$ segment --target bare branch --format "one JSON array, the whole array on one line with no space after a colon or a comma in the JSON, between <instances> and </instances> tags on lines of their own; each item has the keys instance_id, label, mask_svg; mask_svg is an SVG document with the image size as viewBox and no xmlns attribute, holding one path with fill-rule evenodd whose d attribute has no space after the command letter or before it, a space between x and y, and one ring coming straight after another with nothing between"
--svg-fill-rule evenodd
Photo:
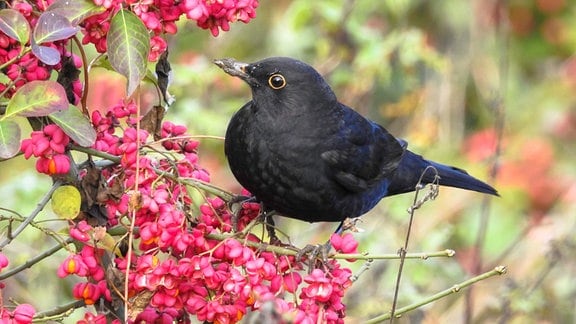
<instances>
[{"instance_id":1,"label":"bare branch","mask_svg":"<svg viewBox=\"0 0 576 324\"><path fill-rule=\"evenodd\" d=\"M507 272L507 268L504 266L497 266L492 270L479 275L462 282L429 297L423 300L418 302L395 310L394 317L399 318L403 314L409 311L413 310L430 303L452 294L459 292L460 290L478 282L489 278L498 275L502 275ZM382 315L371 319L365 323L377 323L392 318L392 312L387 313Z\"/></svg>"},{"instance_id":2,"label":"bare branch","mask_svg":"<svg viewBox=\"0 0 576 324\"><path fill-rule=\"evenodd\" d=\"M0 250L1 250L20 234L34 219L43 209L50 200L52 196L52 193L62 184L58 181L53 184L53 185L38 204L36 208L14 231L9 231L6 238L0 244Z\"/></svg>"}]
</instances>

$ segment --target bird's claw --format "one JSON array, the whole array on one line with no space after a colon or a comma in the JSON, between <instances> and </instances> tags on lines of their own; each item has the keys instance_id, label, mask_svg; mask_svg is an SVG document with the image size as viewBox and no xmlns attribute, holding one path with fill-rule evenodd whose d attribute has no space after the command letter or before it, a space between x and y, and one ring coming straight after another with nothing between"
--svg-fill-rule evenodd
<instances>
[{"instance_id":1,"label":"bird's claw","mask_svg":"<svg viewBox=\"0 0 576 324\"><path fill-rule=\"evenodd\" d=\"M255 197L251 197L242 195L237 195L233 197L227 202L227 205L228 209L232 212L232 216L231 219L233 232L237 232L238 230L238 220L240 216L240 213L242 209L242 204L247 202L251 202L255 201Z\"/></svg>"},{"instance_id":2,"label":"bird's claw","mask_svg":"<svg viewBox=\"0 0 576 324\"><path fill-rule=\"evenodd\" d=\"M270 244L274 245L281 244L283 244L282 243L276 234L276 229L274 220L272 216L273 216L275 212L273 211L269 212L263 211L261 216L270 240Z\"/></svg>"},{"instance_id":3,"label":"bird's claw","mask_svg":"<svg viewBox=\"0 0 576 324\"><path fill-rule=\"evenodd\" d=\"M238 212L241 208L234 210L236 205L240 205L240 208L242 204L242 203L255 201L255 197L246 196L242 195L235 195L227 202L227 206L230 210L234 212Z\"/></svg>"},{"instance_id":4,"label":"bird's claw","mask_svg":"<svg viewBox=\"0 0 576 324\"><path fill-rule=\"evenodd\" d=\"M327 243L322 244L312 245L308 244L303 248L298 251L296 255L296 260L301 261L306 255L308 261L309 271L312 271L312 269L316 268L316 262L319 261L322 265L326 265L328 261L328 254L332 247L330 241L325 242Z\"/></svg>"},{"instance_id":5,"label":"bird's claw","mask_svg":"<svg viewBox=\"0 0 576 324\"><path fill-rule=\"evenodd\" d=\"M338 233L341 233L347 230L356 233L365 231L363 229L356 227L357 223L362 222L362 220L359 216L355 218L346 218L342 223L339 229Z\"/></svg>"}]
</instances>

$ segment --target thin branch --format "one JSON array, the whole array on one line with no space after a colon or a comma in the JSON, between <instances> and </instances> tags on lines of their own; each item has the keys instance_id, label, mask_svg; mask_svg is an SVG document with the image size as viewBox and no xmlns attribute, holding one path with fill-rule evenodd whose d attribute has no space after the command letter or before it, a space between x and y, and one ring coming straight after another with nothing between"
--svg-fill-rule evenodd
<instances>
[{"instance_id":1,"label":"thin branch","mask_svg":"<svg viewBox=\"0 0 576 324\"><path fill-rule=\"evenodd\" d=\"M403 314L410 311L418 308L435 301L452 294L457 293L462 289L472 285L478 282L489 278L498 275L502 275L507 272L507 268L504 266L497 266L492 270L479 275L462 282L418 302L407 306L396 309L393 317L399 318ZM387 313L382 315L371 319L365 322L367 323L378 323L388 319L392 318L391 311Z\"/></svg>"},{"instance_id":2,"label":"thin branch","mask_svg":"<svg viewBox=\"0 0 576 324\"><path fill-rule=\"evenodd\" d=\"M270 245L265 243L246 240L243 244L250 247L256 248L260 251L272 252L278 254L292 256L296 256L299 250L297 247L287 247L274 245ZM397 254L392 253L386 254L380 254L372 255L367 253L349 254L338 253L329 255L326 257L333 259L344 259L367 260L388 260L399 259L402 257ZM427 260L428 258L439 257L453 257L455 254L454 250L446 249L447 250L432 252L408 253L405 254L404 258L409 259L416 259ZM206 238L222 241L233 238L238 238L238 234L231 234L209 233L204 236Z\"/></svg>"},{"instance_id":3,"label":"thin branch","mask_svg":"<svg viewBox=\"0 0 576 324\"><path fill-rule=\"evenodd\" d=\"M181 178L171 173L157 169L153 169L157 174L168 178L173 181L177 182L181 184L188 185L207 192L212 194L223 199L223 200L228 201L234 197L233 194L218 187L214 185L197 179L191 178ZM71 143L70 148L74 150L102 158L111 161L115 163L119 163L121 158L118 156L113 155L90 148L80 146L72 144ZM219 137L215 137L203 136L209 138L213 138L222 139ZM196 137L202 137L201 135Z\"/></svg>"},{"instance_id":4,"label":"thin branch","mask_svg":"<svg viewBox=\"0 0 576 324\"><path fill-rule=\"evenodd\" d=\"M82 95L80 102L82 108L82 112L90 118L87 106L87 97L89 89L88 63L86 55L84 48L79 40L75 34L72 39L78 48L82 58L82 64L84 75L84 83Z\"/></svg>"},{"instance_id":5,"label":"thin branch","mask_svg":"<svg viewBox=\"0 0 576 324\"><path fill-rule=\"evenodd\" d=\"M359 279L362 274L369 270L372 265L374 260L372 259L367 259L357 273L352 276L351 276L350 280L353 282L355 282Z\"/></svg>"},{"instance_id":6,"label":"thin branch","mask_svg":"<svg viewBox=\"0 0 576 324\"><path fill-rule=\"evenodd\" d=\"M70 237L63 242L65 244L57 244L40 254L33 258L28 260L23 264L0 274L0 280L4 280L14 275L15 274L33 266L35 264L52 255L69 244L73 242L73 239Z\"/></svg>"},{"instance_id":7,"label":"thin branch","mask_svg":"<svg viewBox=\"0 0 576 324\"><path fill-rule=\"evenodd\" d=\"M0 65L0 70L1 70L16 62L18 60L28 52L32 50L31 49L30 47L22 46L20 48L19 54L13 57L7 61Z\"/></svg>"},{"instance_id":8,"label":"thin branch","mask_svg":"<svg viewBox=\"0 0 576 324\"><path fill-rule=\"evenodd\" d=\"M130 223L128 233L128 248L126 261L128 265L131 265L132 259L132 254L136 216L136 210L132 204L132 202L129 202L130 216ZM130 266L127 266L125 271L124 290L123 300L125 301L124 306L124 322L128 322L130 311L130 306L128 302L129 298L129 288ZM135 169L136 167L134 190L130 199L135 198L139 191L139 180L141 175L140 162L140 147L136 152ZM139 96L135 96L137 101L136 120L140 121L141 107L139 99ZM141 143L140 122L136 123L136 143ZM135 94L139 94L140 90L138 88ZM142 197L138 197L139 200Z\"/></svg>"},{"instance_id":9,"label":"thin branch","mask_svg":"<svg viewBox=\"0 0 576 324\"><path fill-rule=\"evenodd\" d=\"M212 139L220 141L224 141L224 137L220 136L212 135L187 135L183 136L176 136L165 138L163 138L147 144L145 145L149 146L157 144L161 144L162 142L169 141L185 140L197 138L202 139Z\"/></svg>"},{"instance_id":10,"label":"thin branch","mask_svg":"<svg viewBox=\"0 0 576 324\"><path fill-rule=\"evenodd\" d=\"M219 197L226 201L231 200L234 196L233 194L222 189L216 186L209 183L204 182L200 180L192 178L181 178L173 174L159 169L153 170L159 175L166 177L181 184L188 185L207 192ZM83 147L73 144L69 147L74 150L102 158L111 161L115 163L119 163L121 158L117 156L105 153L91 148Z\"/></svg>"},{"instance_id":11,"label":"thin branch","mask_svg":"<svg viewBox=\"0 0 576 324\"><path fill-rule=\"evenodd\" d=\"M328 258L335 259L374 260L396 260L401 258L397 253L374 254L364 253L351 254L335 253L327 256ZM248 240L244 240L243 243L246 246L256 248L260 251L272 252L283 255L296 256L299 249L295 247L290 248L283 246L272 245L261 242L256 242ZM418 259L425 260L432 258L454 257L456 253L453 249L446 249L445 250L430 252L425 252L405 253L405 259ZM241 232L232 234L222 233L209 233L204 236L204 238L222 241L233 238L237 239L240 237L246 236L247 233ZM116 226L109 229L108 234L115 236L127 235L128 229L123 226ZM133 233L139 233L139 227L135 227Z\"/></svg>"},{"instance_id":12,"label":"thin branch","mask_svg":"<svg viewBox=\"0 0 576 324\"><path fill-rule=\"evenodd\" d=\"M395 285L394 296L391 310L390 323L393 323L398 297L401 278L406 257L409 240L414 217L415 210L419 209L426 201L436 198L438 194L438 185L439 177L438 172L434 167L430 166L423 171L417 184L415 190L413 202L408 211L410 215L408 227L404 244L404 246L399 250L400 262ZM434 180L429 191L427 193L422 199L418 199L418 196L421 190L426 187L422 183L424 176L428 171L435 172Z\"/></svg>"},{"instance_id":13,"label":"thin branch","mask_svg":"<svg viewBox=\"0 0 576 324\"><path fill-rule=\"evenodd\" d=\"M214 185L197 179L191 178L181 178L174 175L174 174L157 169L153 170L159 175L166 177L171 180L181 184L188 185L207 192L221 198L226 201L231 200L235 195Z\"/></svg>"},{"instance_id":14,"label":"thin branch","mask_svg":"<svg viewBox=\"0 0 576 324\"><path fill-rule=\"evenodd\" d=\"M75 309L80 308L86 306L84 300L76 300L63 305L56 306L55 308L41 312L36 313L34 317L33 322L46 322L50 320L56 320L64 318L69 316Z\"/></svg>"},{"instance_id":15,"label":"thin branch","mask_svg":"<svg viewBox=\"0 0 576 324\"><path fill-rule=\"evenodd\" d=\"M86 147L83 147L75 144L71 144L69 145L70 149L88 154L94 156L102 158L111 161L115 163L120 163L121 159L121 157L106 153L99 150L94 149Z\"/></svg>"},{"instance_id":16,"label":"thin branch","mask_svg":"<svg viewBox=\"0 0 576 324\"><path fill-rule=\"evenodd\" d=\"M64 246L65 245L64 241L58 233L53 230L49 228L43 227L39 224L42 222L47 222L52 220L44 220L38 222L32 221L28 224L31 226L46 234L48 236L52 237L59 244ZM4 210L14 214L14 216L8 217L0 216L0 221L8 221L9 223L8 227L10 230L13 221L23 222L26 218L15 211L6 208L0 207L0 211ZM57 220L63 222L66 220Z\"/></svg>"},{"instance_id":17,"label":"thin branch","mask_svg":"<svg viewBox=\"0 0 576 324\"><path fill-rule=\"evenodd\" d=\"M58 181L53 184L53 185L38 204L36 208L14 231L8 231L6 239L0 243L0 250L1 250L20 234L34 219L43 209L50 200L52 196L52 193L62 184Z\"/></svg>"},{"instance_id":18,"label":"thin branch","mask_svg":"<svg viewBox=\"0 0 576 324\"><path fill-rule=\"evenodd\" d=\"M367 260L374 260L378 259L383 260L390 260L399 259L402 257L398 254L381 254L371 255L366 253L364 254L334 254L329 256L329 258L338 259L344 259ZM405 259L416 259L427 260L428 258L445 257L452 257L455 255L455 251L450 249L446 249L446 250L434 252L405 253L404 256Z\"/></svg>"}]
</instances>

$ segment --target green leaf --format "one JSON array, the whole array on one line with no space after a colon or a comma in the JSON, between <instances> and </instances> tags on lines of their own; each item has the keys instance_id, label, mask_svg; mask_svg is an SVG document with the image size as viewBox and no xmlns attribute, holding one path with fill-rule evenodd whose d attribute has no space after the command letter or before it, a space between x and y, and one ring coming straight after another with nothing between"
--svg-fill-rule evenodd
<instances>
[{"instance_id":1,"label":"green leaf","mask_svg":"<svg viewBox=\"0 0 576 324\"><path fill-rule=\"evenodd\" d=\"M53 113L48 116L55 123L73 140L80 146L88 147L93 145L96 139L97 134L89 120L74 106L70 105L69 109L60 111Z\"/></svg>"},{"instance_id":2,"label":"green leaf","mask_svg":"<svg viewBox=\"0 0 576 324\"><path fill-rule=\"evenodd\" d=\"M127 10L121 10L112 18L107 38L107 45L109 53L109 59L112 66L115 70L127 78L128 82L127 87L127 95L131 96L147 72L147 61L150 49L150 36L146 28L140 19L134 14Z\"/></svg>"},{"instance_id":3,"label":"green leaf","mask_svg":"<svg viewBox=\"0 0 576 324\"><path fill-rule=\"evenodd\" d=\"M5 119L12 116L35 117L45 116L56 111L67 109L69 104L67 98L66 93L63 87L55 81L41 81L35 80L24 85L16 92L8 103L5 114L1 119Z\"/></svg>"},{"instance_id":4,"label":"green leaf","mask_svg":"<svg viewBox=\"0 0 576 324\"><path fill-rule=\"evenodd\" d=\"M15 10L11 9L2 9L0 12L0 30L9 37L16 40L21 44L24 44L28 42L30 35L30 26L28 22L24 16L19 12Z\"/></svg>"},{"instance_id":5,"label":"green leaf","mask_svg":"<svg viewBox=\"0 0 576 324\"><path fill-rule=\"evenodd\" d=\"M104 55L99 55L91 64L91 68L95 68L96 67L104 69L109 71L113 71L116 72L116 71L112 66L110 63L108 56Z\"/></svg>"},{"instance_id":6,"label":"green leaf","mask_svg":"<svg viewBox=\"0 0 576 324\"><path fill-rule=\"evenodd\" d=\"M112 252L119 256L122 256L122 253L120 249L119 250L119 245L117 241L110 234L106 232L97 242L96 246L99 248Z\"/></svg>"},{"instance_id":7,"label":"green leaf","mask_svg":"<svg viewBox=\"0 0 576 324\"><path fill-rule=\"evenodd\" d=\"M81 203L81 196L79 191L76 187L69 185L59 186L52 194L51 204L53 212L57 215L62 219L73 219L77 216L80 211Z\"/></svg>"},{"instance_id":8,"label":"green leaf","mask_svg":"<svg viewBox=\"0 0 576 324\"><path fill-rule=\"evenodd\" d=\"M69 38L77 33L79 29L71 24L67 18L55 12L45 12L40 15L33 34L33 39L34 43L39 44L61 40Z\"/></svg>"},{"instance_id":9,"label":"green leaf","mask_svg":"<svg viewBox=\"0 0 576 324\"><path fill-rule=\"evenodd\" d=\"M2 73L0 73L0 83L6 84L12 81L6 74Z\"/></svg>"},{"instance_id":10,"label":"green leaf","mask_svg":"<svg viewBox=\"0 0 576 324\"><path fill-rule=\"evenodd\" d=\"M65 17L69 20L72 25L76 26L80 23L85 19L91 16L104 12L106 9L102 6L97 6L90 0L57 0L48 7L46 11L54 12L61 15Z\"/></svg>"},{"instance_id":11,"label":"green leaf","mask_svg":"<svg viewBox=\"0 0 576 324\"><path fill-rule=\"evenodd\" d=\"M8 120L0 120L0 158L7 159L12 157L17 154L20 149L20 130L19 126L15 122Z\"/></svg>"}]
</instances>

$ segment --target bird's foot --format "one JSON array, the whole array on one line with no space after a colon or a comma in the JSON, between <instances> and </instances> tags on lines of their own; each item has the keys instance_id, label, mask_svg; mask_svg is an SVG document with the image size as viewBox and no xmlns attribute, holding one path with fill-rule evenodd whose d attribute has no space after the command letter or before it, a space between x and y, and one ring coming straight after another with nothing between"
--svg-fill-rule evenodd
<instances>
[{"instance_id":1,"label":"bird's foot","mask_svg":"<svg viewBox=\"0 0 576 324\"><path fill-rule=\"evenodd\" d=\"M255 202L257 198L241 195L236 195L227 202L228 209L232 212L232 216L231 220L232 224L232 229L235 234L238 230L238 222L242 208L242 204L249 202Z\"/></svg>"},{"instance_id":2,"label":"bird's foot","mask_svg":"<svg viewBox=\"0 0 576 324\"><path fill-rule=\"evenodd\" d=\"M268 212L264 211L262 214L263 222L266 230L268 234L270 244L273 245L279 245L279 246L283 245L283 244L276 234L276 228L273 216L275 213L274 211L270 211Z\"/></svg>"},{"instance_id":3,"label":"bird's foot","mask_svg":"<svg viewBox=\"0 0 576 324\"><path fill-rule=\"evenodd\" d=\"M361 224L362 220L359 216L355 218L347 218L343 221L339 227L339 231L335 232L339 234L347 230L357 233L359 232L363 232L364 230L356 226L359 221Z\"/></svg>"},{"instance_id":4,"label":"bird's foot","mask_svg":"<svg viewBox=\"0 0 576 324\"><path fill-rule=\"evenodd\" d=\"M227 205L230 210L233 211L241 209L241 207L242 203L249 202L255 202L256 200L257 199L253 196L237 195L234 195L227 203Z\"/></svg>"},{"instance_id":5,"label":"bird's foot","mask_svg":"<svg viewBox=\"0 0 576 324\"><path fill-rule=\"evenodd\" d=\"M328 255L332 247L331 243L332 242L328 241L324 244L310 245L310 244L299 250L296 255L296 260L300 261L304 258L307 259L310 273L314 268L321 266L327 267L328 259Z\"/></svg>"}]
</instances>

